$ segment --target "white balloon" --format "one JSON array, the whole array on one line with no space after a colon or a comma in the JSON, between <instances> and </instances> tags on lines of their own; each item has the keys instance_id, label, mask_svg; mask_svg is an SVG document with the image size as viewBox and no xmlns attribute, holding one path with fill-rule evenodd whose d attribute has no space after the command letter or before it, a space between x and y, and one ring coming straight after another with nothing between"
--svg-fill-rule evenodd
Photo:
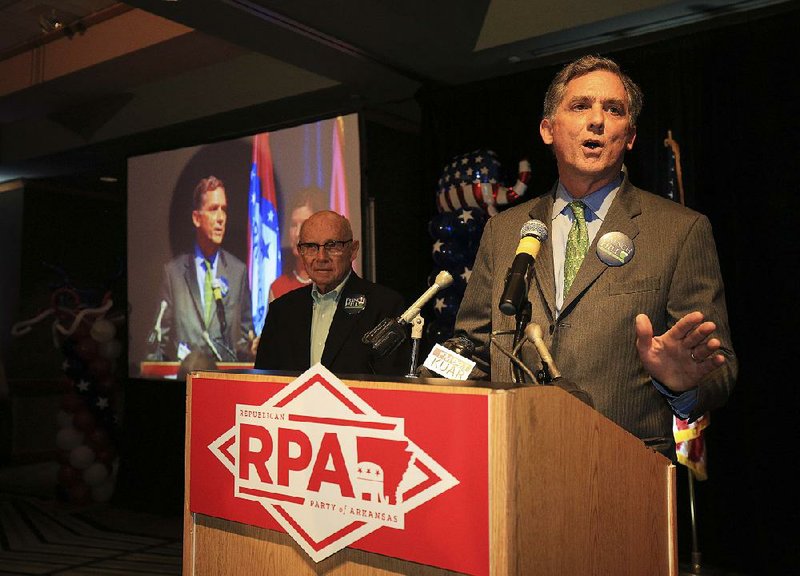
<instances>
[{"instance_id":1,"label":"white balloon","mask_svg":"<svg viewBox=\"0 0 800 576\"><path fill-rule=\"evenodd\" d=\"M74 428L71 424L68 426L63 428L58 431L56 437L56 443L58 448L66 451L70 451L81 445L83 442L84 437L83 433Z\"/></svg>"},{"instance_id":2,"label":"white balloon","mask_svg":"<svg viewBox=\"0 0 800 576\"><path fill-rule=\"evenodd\" d=\"M72 449L69 459L70 464L77 469L81 470L85 470L94 463L96 456L94 451L86 445L81 445Z\"/></svg>"},{"instance_id":3,"label":"white balloon","mask_svg":"<svg viewBox=\"0 0 800 576\"><path fill-rule=\"evenodd\" d=\"M116 360L120 355L122 350L122 346L119 340L113 339L107 340L109 341L101 342L98 346L98 353L100 356L109 360Z\"/></svg>"},{"instance_id":4,"label":"white balloon","mask_svg":"<svg viewBox=\"0 0 800 576\"><path fill-rule=\"evenodd\" d=\"M112 339L116 333L116 329L111 322L102 318L98 318L93 324L90 330L90 334L93 339L98 342L105 342Z\"/></svg>"},{"instance_id":5,"label":"white balloon","mask_svg":"<svg viewBox=\"0 0 800 576\"><path fill-rule=\"evenodd\" d=\"M57 421L59 429L68 427L72 425L73 419L73 415L65 410L59 410L57 417Z\"/></svg>"},{"instance_id":6,"label":"white balloon","mask_svg":"<svg viewBox=\"0 0 800 576\"><path fill-rule=\"evenodd\" d=\"M113 477L108 477L100 484L91 487L92 500L95 502L108 502L111 498L113 494L115 485Z\"/></svg>"},{"instance_id":7,"label":"white balloon","mask_svg":"<svg viewBox=\"0 0 800 576\"><path fill-rule=\"evenodd\" d=\"M87 485L92 486L97 486L104 482L108 476L108 470L104 464L97 462L95 462L83 471L83 478Z\"/></svg>"}]
</instances>

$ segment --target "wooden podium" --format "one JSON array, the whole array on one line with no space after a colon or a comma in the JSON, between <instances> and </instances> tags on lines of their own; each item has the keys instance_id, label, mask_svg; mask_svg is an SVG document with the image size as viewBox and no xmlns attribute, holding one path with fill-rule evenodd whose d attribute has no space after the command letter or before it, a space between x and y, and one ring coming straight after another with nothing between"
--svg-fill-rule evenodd
<instances>
[{"instance_id":1,"label":"wooden podium","mask_svg":"<svg viewBox=\"0 0 800 576\"><path fill-rule=\"evenodd\" d=\"M493 575L556 576L676 576L678 572L676 531L675 468L665 457L644 447L641 441L557 387L531 387L502 390L474 385L422 385L406 379L397 382L343 381L356 394L414 395L414 402L427 398L442 402L439 413L443 422L458 422L459 414L446 415L449 399L462 398L485 402L485 424L476 432L485 442L471 442L473 446L486 446L486 454L479 454L487 481L488 514L476 514L478 525L466 527L487 537L485 573ZM258 374L202 373L191 374L187 386L186 464L183 564L183 575L340 575L409 574L422 576L466 573L443 566L434 566L348 546L316 564L287 533L192 511L191 474L206 474L209 468L193 469L192 435L208 421L193 420L193 383L212 389L229 390L237 383L281 385L294 381L293 377ZM439 538L425 537L424 545L458 550L460 543L448 541L446 529ZM466 480L450 492L470 489ZM471 522L468 510L458 524ZM204 415L212 410L204 399ZM400 533L384 527L379 531ZM469 502L480 502L478 494Z\"/></svg>"}]
</instances>

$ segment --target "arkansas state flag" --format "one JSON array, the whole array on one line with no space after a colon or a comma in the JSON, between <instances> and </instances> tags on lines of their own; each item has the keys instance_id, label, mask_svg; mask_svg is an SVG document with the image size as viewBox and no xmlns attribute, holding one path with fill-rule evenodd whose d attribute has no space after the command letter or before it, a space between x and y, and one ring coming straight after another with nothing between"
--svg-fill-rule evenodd
<instances>
[{"instance_id":1,"label":"arkansas state flag","mask_svg":"<svg viewBox=\"0 0 800 576\"><path fill-rule=\"evenodd\" d=\"M255 135L253 141L253 154L250 175L249 204L249 265L252 313L255 332L259 336L263 327L267 311L269 289L272 283L281 273L281 258L279 224L271 154L269 143L269 132Z\"/></svg>"}]
</instances>

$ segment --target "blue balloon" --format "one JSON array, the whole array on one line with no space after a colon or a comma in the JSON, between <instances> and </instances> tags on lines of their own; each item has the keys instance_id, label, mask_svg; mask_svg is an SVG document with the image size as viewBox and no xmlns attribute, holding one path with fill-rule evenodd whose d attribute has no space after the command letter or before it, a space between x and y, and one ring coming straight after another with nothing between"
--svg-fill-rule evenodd
<instances>
[{"instance_id":1,"label":"blue balloon","mask_svg":"<svg viewBox=\"0 0 800 576\"><path fill-rule=\"evenodd\" d=\"M486 213L482 210L478 208L465 208L454 212L454 222L453 224L456 238L465 243L469 242L473 243L480 240L486 221Z\"/></svg>"},{"instance_id":2,"label":"blue balloon","mask_svg":"<svg viewBox=\"0 0 800 576\"><path fill-rule=\"evenodd\" d=\"M447 318L435 318L428 322L426 320L425 331L426 339L431 345L436 343L441 344L453 335L454 329L454 320Z\"/></svg>"},{"instance_id":3,"label":"blue balloon","mask_svg":"<svg viewBox=\"0 0 800 576\"><path fill-rule=\"evenodd\" d=\"M442 317L455 319L461 300L461 294L452 288L448 288L437 293L433 298L431 302L431 306L434 312L438 317Z\"/></svg>"},{"instance_id":4,"label":"blue balloon","mask_svg":"<svg viewBox=\"0 0 800 576\"><path fill-rule=\"evenodd\" d=\"M429 221L428 230L432 238L436 240L448 240L454 237L455 233L455 219L452 212L443 212L436 215Z\"/></svg>"},{"instance_id":5,"label":"blue balloon","mask_svg":"<svg viewBox=\"0 0 800 576\"><path fill-rule=\"evenodd\" d=\"M446 241L437 240L433 245L432 256L435 264L442 269L449 269L461 267L467 257L461 244L452 240Z\"/></svg>"},{"instance_id":6,"label":"blue balloon","mask_svg":"<svg viewBox=\"0 0 800 576\"><path fill-rule=\"evenodd\" d=\"M449 270L454 280L452 286L454 290L462 294L465 289L472 270L471 265L466 265L466 263L461 268Z\"/></svg>"}]
</instances>

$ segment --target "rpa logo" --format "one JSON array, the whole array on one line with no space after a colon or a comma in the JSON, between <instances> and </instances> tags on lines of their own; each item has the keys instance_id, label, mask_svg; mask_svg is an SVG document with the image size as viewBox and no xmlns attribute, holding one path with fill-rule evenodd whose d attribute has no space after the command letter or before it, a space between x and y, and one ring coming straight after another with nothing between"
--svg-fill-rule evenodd
<instances>
[{"instance_id":1,"label":"rpa logo","mask_svg":"<svg viewBox=\"0 0 800 576\"><path fill-rule=\"evenodd\" d=\"M298 543L316 563L379 528L405 529L405 514L456 485L458 481L404 434L404 419L381 416L319 363L260 406L236 405L236 425L221 436L208 447L233 475L234 497L259 502Z\"/></svg>"}]
</instances>

